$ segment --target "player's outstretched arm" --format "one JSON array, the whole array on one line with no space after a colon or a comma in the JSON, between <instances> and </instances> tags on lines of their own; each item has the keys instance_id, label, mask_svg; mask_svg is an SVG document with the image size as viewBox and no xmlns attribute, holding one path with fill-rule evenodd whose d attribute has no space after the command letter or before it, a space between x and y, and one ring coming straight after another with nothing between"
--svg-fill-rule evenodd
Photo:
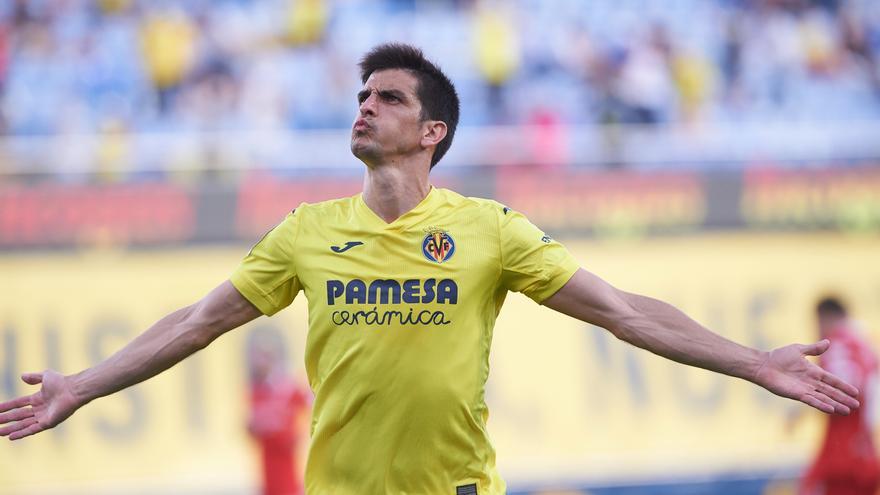
<instances>
[{"instance_id":1,"label":"player's outstretched arm","mask_svg":"<svg viewBox=\"0 0 880 495\"><path fill-rule=\"evenodd\" d=\"M853 409L859 407L856 388L807 360L805 356L818 356L829 348L830 342L825 340L810 345L792 344L768 352L764 352L737 344L706 329L674 307L659 300L620 291L592 273L581 269L556 293L545 301L544 305L562 313L605 328L620 339L669 359L751 381L778 395L801 401L826 413L848 414Z\"/></svg>"},{"instance_id":2,"label":"player's outstretched arm","mask_svg":"<svg viewBox=\"0 0 880 495\"><path fill-rule=\"evenodd\" d=\"M24 373L21 379L31 385L42 384L41 389L33 394L16 398L0 404L0 436L8 436L10 440L15 440L52 428L66 419L82 406L95 399L118 391L154 376L208 345L219 336L261 315L260 311L242 296L229 281L225 281L197 303L167 315L133 340L122 349L98 364L77 374L66 376L51 370L38 373Z\"/></svg>"}]
</instances>

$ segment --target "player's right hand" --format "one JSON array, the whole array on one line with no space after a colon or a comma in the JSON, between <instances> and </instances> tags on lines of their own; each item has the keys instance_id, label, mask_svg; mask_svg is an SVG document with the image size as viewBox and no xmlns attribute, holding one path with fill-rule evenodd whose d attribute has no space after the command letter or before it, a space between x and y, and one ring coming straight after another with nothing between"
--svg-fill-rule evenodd
<instances>
[{"instance_id":1,"label":"player's right hand","mask_svg":"<svg viewBox=\"0 0 880 495\"><path fill-rule=\"evenodd\" d=\"M65 376L52 370L47 370L40 373L25 373L21 377L24 382L31 385L42 384L41 390L33 394L16 398L0 404L0 436L8 436L10 440L20 439L54 427L69 417L82 405L76 397L68 380Z\"/></svg>"}]
</instances>

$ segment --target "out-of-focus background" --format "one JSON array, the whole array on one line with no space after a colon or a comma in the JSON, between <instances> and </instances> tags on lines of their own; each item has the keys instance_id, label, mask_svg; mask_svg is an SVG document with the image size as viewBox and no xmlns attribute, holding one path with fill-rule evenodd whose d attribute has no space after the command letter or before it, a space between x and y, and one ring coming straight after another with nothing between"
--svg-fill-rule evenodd
<instances>
[{"instance_id":1,"label":"out-of-focus background","mask_svg":"<svg viewBox=\"0 0 880 495\"><path fill-rule=\"evenodd\" d=\"M18 373L51 367L70 374L107 356L165 313L193 302L228 276L252 243L296 205L357 193L363 167L348 152L349 129L356 111L357 59L376 43L392 40L417 44L452 77L462 97L462 122L451 151L432 173L434 184L502 201L565 243L583 265L621 288L669 300L717 332L761 349L817 337L812 307L822 294L840 294L873 343L880 337L880 2L868 0L519 0L513 1L367 0L0 0L0 400L30 392ZM824 418L740 381L665 362L516 295L509 298L496 327L489 385L490 428L511 493L678 494L790 494L820 440ZM290 373L302 382L306 313L303 299L275 318L259 318L158 378L88 406L59 428L19 443L0 442L0 494L252 494L260 483L256 450L247 435L247 344L254 332L277 335Z\"/></svg>"}]
</instances>

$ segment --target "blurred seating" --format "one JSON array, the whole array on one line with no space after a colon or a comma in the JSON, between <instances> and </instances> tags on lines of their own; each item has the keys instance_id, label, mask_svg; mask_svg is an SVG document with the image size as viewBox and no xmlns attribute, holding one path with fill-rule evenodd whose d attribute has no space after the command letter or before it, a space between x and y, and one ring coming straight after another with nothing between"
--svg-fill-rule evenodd
<instances>
[{"instance_id":1,"label":"blurred seating","mask_svg":"<svg viewBox=\"0 0 880 495\"><path fill-rule=\"evenodd\" d=\"M546 121L565 127L605 124L633 124L659 127L831 122L848 123L880 120L880 3L867 0L672 0L661 2L642 0L514 0L381 0L195 0L70 2L62 0L0 2L0 134L24 135L153 133L220 132L346 128L352 119L359 82L355 63L365 50L382 41L399 40L420 45L449 72L459 87L463 102L462 125L525 125Z\"/></svg>"}]
</instances>

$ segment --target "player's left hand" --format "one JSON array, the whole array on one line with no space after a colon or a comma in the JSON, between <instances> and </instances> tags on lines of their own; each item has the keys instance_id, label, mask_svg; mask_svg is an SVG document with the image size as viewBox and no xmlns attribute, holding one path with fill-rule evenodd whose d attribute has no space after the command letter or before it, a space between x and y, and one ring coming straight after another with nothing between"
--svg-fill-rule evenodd
<instances>
[{"instance_id":1,"label":"player's left hand","mask_svg":"<svg viewBox=\"0 0 880 495\"><path fill-rule=\"evenodd\" d=\"M820 356L830 347L830 341L826 339L810 345L793 344L770 351L755 376L755 382L777 395L800 401L825 413L847 415L860 405L856 398L859 393L858 389L806 359L805 356Z\"/></svg>"}]
</instances>

